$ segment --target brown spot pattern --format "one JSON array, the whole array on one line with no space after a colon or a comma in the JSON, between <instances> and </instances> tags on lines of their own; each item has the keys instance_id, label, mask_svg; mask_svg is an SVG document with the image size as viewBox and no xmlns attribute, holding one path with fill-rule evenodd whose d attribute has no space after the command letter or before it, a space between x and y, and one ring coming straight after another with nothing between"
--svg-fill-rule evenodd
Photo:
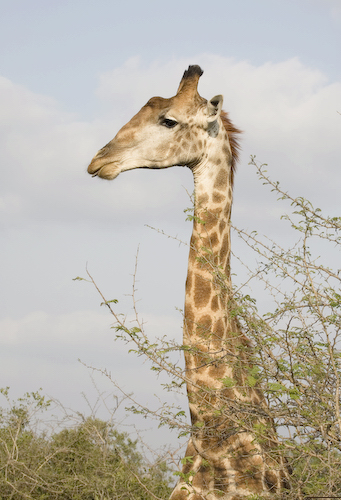
<instances>
[{"instance_id":1,"label":"brown spot pattern","mask_svg":"<svg viewBox=\"0 0 341 500\"><path fill-rule=\"evenodd\" d=\"M218 220L221 211L220 209L216 209L205 213L202 217L202 218L205 222L205 227L207 231L209 231L217 224L219 219Z\"/></svg>"},{"instance_id":2,"label":"brown spot pattern","mask_svg":"<svg viewBox=\"0 0 341 500\"><path fill-rule=\"evenodd\" d=\"M221 203L225 198L226 197L222 194L217 192L214 192L212 197L212 201L215 203Z\"/></svg>"},{"instance_id":3,"label":"brown spot pattern","mask_svg":"<svg viewBox=\"0 0 341 500\"><path fill-rule=\"evenodd\" d=\"M193 329L194 319L194 315L192 307L190 305L186 304L185 306L184 317L185 317L184 322L184 328L189 334Z\"/></svg>"},{"instance_id":4,"label":"brown spot pattern","mask_svg":"<svg viewBox=\"0 0 341 500\"><path fill-rule=\"evenodd\" d=\"M227 169L223 168L221 168L218 173L214 184L214 188L219 189L217 190L222 190L226 189L228 181L228 173Z\"/></svg>"},{"instance_id":5,"label":"brown spot pattern","mask_svg":"<svg viewBox=\"0 0 341 500\"><path fill-rule=\"evenodd\" d=\"M191 289L193 280L192 279L192 273L188 273L186 281L186 294L189 294Z\"/></svg>"},{"instance_id":6,"label":"brown spot pattern","mask_svg":"<svg viewBox=\"0 0 341 500\"><path fill-rule=\"evenodd\" d=\"M278 479L276 473L272 472L274 471L267 470L265 473L265 478L266 484L269 490L272 491L276 491L277 489Z\"/></svg>"},{"instance_id":7,"label":"brown spot pattern","mask_svg":"<svg viewBox=\"0 0 341 500\"><path fill-rule=\"evenodd\" d=\"M212 248L216 246L219 242L218 234L215 231L213 234L209 236L209 239L210 245Z\"/></svg>"},{"instance_id":8,"label":"brown spot pattern","mask_svg":"<svg viewBox=\"0 0 341 500\"><path fill-rule=\"evenodd\" d=\"M225 220L221 219L219 224L219 228L220 234L224 232L222 231L224 231L226 227L226 223Z\"/></svg>"},{"instance_id":9,"label":"brown spot pattern","mask_svg":"<svg viewBox=\"0 0 341 500\"><path fill-rule=\"evenodd\" d=\"M211 335L211 331L212 321L211 317L208 315L203 315L199 320L197 327L196 333L199 335L207 338Z\"/></svg>"},{"instance_id":10,"label":"brown spot pattern","mask_svg":"<svg viewBox=\"0 0 341 500\"><path fill-rule=\"evenodd\" d=\"M195 282L194 301L195 307L200 308L205 306L208 304L211 294L211 283L201 275L197 274L195 277Z\"/></svg>"},{"instance_id":11,"label":"brown spot pattern","mask_svg":"<svg viewBox=\"0 0 341 500\"><path fill-rule=\"evenodd\" d=\"M209 197L207 193L203 193L205 194L200 194L198 197L198 202L199 206L201 206L206 203L209 199Z\"/></svg>"},{"instance_id":12,"label":"brown spot pattern","mask_svg":"<svg viewBox=\"0 0 341 500\"><path fill-rule=\"evenodd\" d=\"M212 299L211 304L211 308L213 312L216 312L219 308L219 302L218 297L216 294Z\"/></svg>"},{"instance_id":13,"label":"brown spot pattern","mask_svg":"<svg viewBox=\"0 0 341 500\"><path fill-rule=\"evenodd\" d=\"M262 476L262 472L256 467L251 465L248 460L241 457L231 460L231 466L237 471L235 477L236 482L237 486L246 487L250 489L254 493L260 493L263 491ZM244 450L244 454L247 454L246 450Z\"/></svg>"},{"instance_id":14,"label":"brown spot pattern","mask_svg":"<svg viewBox=\"0 0 341 500\"><path fill-rule=\"evenodd\" d=\"M220 340L224 338L225 332L224 324L221 318L215 324L213 328L213 332L214 336Z\"/></svg>"},{"instance_id":15,"label":"brown spot pattern","mask_svg":"<svg viewBox=\"0 0 341 500\"><path fill-rule=\"evenodd\" d=\"M223 240L220 253L221 263L223 263L230 249L229 240L229 235L227 234L225 234Z\"/></svg>"},{"instance_id":16,"label":"brown spot pattern","mask_svg":"<svg viewBox=\"0 0 341 500\"><path fill-rule=\"evenodd\" d=\"M226 374L226 364L218 361L218 362L210 367L208 373L210 377L216 381L223 378Z\"/></svg>"},{"instance_id":17,"label":"brown spot pattern","mask_svg":"<svg viewBox=\"0 0 341 500\"><path fill-rule=\"evenodd\" d=\"M212 474L210 470L210 467L205 467L201 465L196 475L194 476L193 481L193 487L196 488L202 487L203 485L207 488L209 487L210 483L212 480ZM191 498L193 498L193 500L202 500L202 495L198 495L198 494Z\"/></svg>"},{"instance_id":18,"label":"brown spot pattern","mask_svg":"<svg viewBox=\"0 0 341 500\"><path fill-rule=\"evenodd\" d=\"M223 149L223 153L229 158L231 155L231 153L229 149L226 145L224 145L222 151Z\"/></svg>"}]
</instances>

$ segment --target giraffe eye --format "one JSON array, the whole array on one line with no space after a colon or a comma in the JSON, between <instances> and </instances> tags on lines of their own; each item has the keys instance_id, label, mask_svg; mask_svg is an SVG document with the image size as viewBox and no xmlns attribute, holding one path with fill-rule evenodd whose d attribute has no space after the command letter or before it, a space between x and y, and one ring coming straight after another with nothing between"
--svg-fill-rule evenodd
<instances>
[{"instance_id":1,"label":"giraffe eye","mask_svg":"<svg viewBox=\"0 0 341 500\"><path fill-rule=\"evenodd\" d=\"M165 118L161 120L161 125L166 127L167 128L174 128L178 123L177 121L170 119Z\"/></svg>"}]
</instances>

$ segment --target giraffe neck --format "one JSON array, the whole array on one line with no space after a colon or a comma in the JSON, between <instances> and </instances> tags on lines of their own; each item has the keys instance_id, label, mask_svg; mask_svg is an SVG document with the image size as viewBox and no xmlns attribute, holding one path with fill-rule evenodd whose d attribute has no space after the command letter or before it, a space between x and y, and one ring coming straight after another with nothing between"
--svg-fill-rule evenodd
<instances>
[{"instance_id":1,"label":"giraffe neck","mask_svg":"<svg viewBox=\"0 0 341 500\"><path fill-rule=\"evenodd\" d=\"M234 363L236 356L236 339L234 334L237 326L231 322L228 304L230 296L230 218L232 199L232 191L230 181L231 168L228 154L219 156L220 161L207 159L204 170L199 168L195 173L195 202L193 226L190 248L186 289L184 323L184 345L189 346L185 353L187 387L192 425L199 425L204 434L207 421L212 422L212 415L219 405L217 395L224 387L224 379L235 377ZM219 418L213 417L214 425L219 426ZM236 393L230 390L229 397L235 399Z\"/></svg>"},{"instance_id":2,"label":"giraffe neck","mask_svg":"<svg viewBox=\"0 0 341 500\"><path fill-rule=\"evenodd\" d=\"M245 498L254 493L276 492L280 489L282 478L276 462L269 458L265 460L264 449L257 444L252 429L254 417L248 417L245 408L264 408L264 399L260 391L245 384L250 366L248 355L248 342L229 313L230 285L230 218L232 199L230 157L226 154L206 162L205 168L195 172L195 205L186 288L184 323L184 336L187 388L192 427L192 431L186 453L187 460L182 471L189 480L181 480L171 495L171 500L223 499L234 500ZM269 436L273 436L271 420L257 416L256 421L262 421L269 430Z\"/></svg>"},{"instance_id":3,"label":"giraffe neck","mask_svg":"<svg viewBox=\"0 0 341 500\"><path fill-rule=\"evenodd\" d=\"M230 279L230 218L232 199L230 155L221 153L218 159L215 154L212 159L207 160L204 168L199 168L194 172L195 186L195 202L193 226L193 231L191 239L186 287L185 308L185 341L200 343L204 351L220 349L222 343L228 336L231 329L227 309L227 302L229 297ZM225 153L229 152L224 144Z\"/></svg>"}]
</instances>

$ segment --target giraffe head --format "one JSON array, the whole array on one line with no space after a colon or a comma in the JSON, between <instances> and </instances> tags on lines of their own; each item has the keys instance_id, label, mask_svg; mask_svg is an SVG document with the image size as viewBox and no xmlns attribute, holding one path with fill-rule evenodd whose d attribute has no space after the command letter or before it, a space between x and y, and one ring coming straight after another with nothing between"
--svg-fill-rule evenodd
<instances>
[{"instance_id":1,"label":"giraffe head","mask_svg":"<svg viewBox=\"0 0 341 500\"><path fill-rule=\"evenodd\" d=\"M177 165L182 166L188 166L194 170L205 158L207 140L217 136L221 127L220 118L223 98L220 94L207 101L198 94L197 87L199 79L203 72L199 66L195 65L190 67L184 73L176 95L171 98L152 97L147 103L117 134L114 139L101 149L92 160L88 168L88 173L106 179L114 179L123 171L139 168L165 168Z\"/></svg>"}]
</instances>

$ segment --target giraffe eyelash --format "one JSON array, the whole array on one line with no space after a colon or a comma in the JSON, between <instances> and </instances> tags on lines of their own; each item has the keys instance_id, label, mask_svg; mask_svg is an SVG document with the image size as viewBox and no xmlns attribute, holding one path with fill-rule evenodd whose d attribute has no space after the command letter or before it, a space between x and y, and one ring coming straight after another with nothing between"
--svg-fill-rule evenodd
<instances>
[{"instance_id":1,"label":"giraffe eyelash","mask_svg":"<svg viewBox=\"0 0 341 500\"><path fill-rule=\"evenodd\" d=\"M165 127L168 128L174 128L178 123L177 121L172 119L166 118L162 118L160 124Z\"/></svg>"}]
</instances>

